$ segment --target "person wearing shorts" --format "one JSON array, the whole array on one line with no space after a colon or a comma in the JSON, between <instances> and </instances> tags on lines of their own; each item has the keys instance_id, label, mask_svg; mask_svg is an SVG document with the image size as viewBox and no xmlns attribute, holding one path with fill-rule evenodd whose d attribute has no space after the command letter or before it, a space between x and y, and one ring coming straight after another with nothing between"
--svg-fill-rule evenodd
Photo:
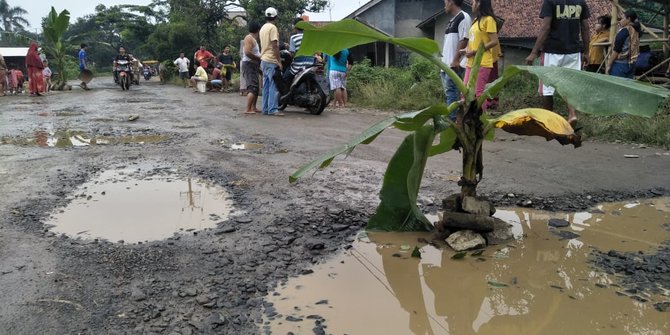
<instances>
[{"instance_id":1,"label":"person wearing shorts","mask_svg":"<svg viewBox=\"0 0 670 335\"><path fill-rule=\"evenodd\" d=\"M330 89L334 91L335 101L335 107L345 107L348 99L346 88L346 80L347 74L353 63L351 55L348 49L344 49L332 56L328 56L328 65L329 73L328 71Z\"/></svg>"},{"instance_id":2,"label":"person wearing shorts","mask_svg":"<svg viewBox=\"0 0 670 335\"><path fill-rule=\"evenodd\" d=\"M247 100L245 114L252 114L259 113L256 107L259 91L259 79L261 56L260 49L257 40L260 29L260 23L253 21L249 25L249 34L245 36L243 41L242 72L242 76L246 84Z\"/></svg>"},{"instance_id":3,"label":"person wearing shorts","mask_svg":"<svg viewBox=\"0 0 670 335\"><path fill-rule=\"evenodd\" d=\"M180 81L181 79L185 88L187 85L187 81L189 78L189 68L190 62L188 58L186 58L184 53L182 52L179 57L173 62L178 68L179 75Z\"/></svg>"},{"instance_id":4,"label":"person wearing shorts","mask_svg":"<svg viewBox=\"0 0 670 335\"><path fill-rule=\"evenodd\" d=\"M544 0L539 14L542 21L541 31L530 54L526 59L527 65L532 65L533 61L538 58L540 49L542 49L541 66L555 66L581 70L582 59L588 59L588 48L590 40L588 21L590 13L586 0ZM553 111L553 102L554 88L546 85L540 85L539 91L543 98L543 104L545 109ZM568 114L567 121L572 124L577 121L575 109L568 104Z\"/></svg>"}]
</instances>

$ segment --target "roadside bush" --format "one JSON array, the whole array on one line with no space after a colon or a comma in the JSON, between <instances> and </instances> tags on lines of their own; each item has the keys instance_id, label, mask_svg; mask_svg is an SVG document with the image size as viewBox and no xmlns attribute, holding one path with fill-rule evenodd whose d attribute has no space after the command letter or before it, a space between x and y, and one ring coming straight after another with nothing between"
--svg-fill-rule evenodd
<instances>
[{"instance_id":1,"label":"roadside bush","mask_svg":"<svg viewBox=\"0 0 670 335\"><path fill-rule=\"evenodd\" d=\"M391 67L387 68L372 66L369 58L353 65L347 79L348 91L351 102L360 106L391 110L396 109L421 109L440 101L444 98L438 72L431 63L418 57L413 57L410 61L410 66L406 68Z\"/></svg>"}]
</instances>

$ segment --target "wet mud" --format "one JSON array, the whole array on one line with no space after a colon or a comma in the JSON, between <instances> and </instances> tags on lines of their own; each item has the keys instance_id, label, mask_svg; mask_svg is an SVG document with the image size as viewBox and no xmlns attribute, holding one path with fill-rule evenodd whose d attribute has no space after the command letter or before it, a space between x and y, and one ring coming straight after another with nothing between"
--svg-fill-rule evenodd
<instances>
[{"instance_id":1,"label":"wet mud","mask_svg":"<svg viewBox=\"0 0 670 335\"><path fill-rule=\"evenodd\" d=\"M2 97L0 104L0 221L0 329L10 334L263 334L270 300L267 294L296 277L318 271L318 266L343 250L356 250L360 242L355 239L378 204L378 193L386 163L405 134L393 129L381 135L372 146L360 146L346 159L336 158L330 168L289 185L288 176L303 164L354 136L390 113L360 109L328 109L319 117L289 107L285 118L243 115L245 99L236 94L195 94L184 88L148 82L124 92L103 79L95 78L90 92L75 89L38 98ZM577 151L538 139L522 139L487 143L485 150L485 176L479 192L490 195L499 207L522 205L539 209L575 211L593 207L600 202L643 199L665 195L670 187L670 159L659 148L635 149L639 160L621 160L633 147L589 142ZM223 210L208 208L198 217L209 225L181 231L160 239L136 236L96 239L95 234L61 234L51 223L79 203L83 208L101 203L111 188L97 188L107 175L130 169L133 173L111 178L131 182L130 189L149 195L152 183L172 178L176 189L162 189L161 194L175 201L185 201L179 192L188 192L187 179L225 191L232 209L226 218ZM441 199L457 190L456 179L461 163L457 153L450 153L429 161L419 198L420 208L427 213L438 213ZM481 297L486 288L504 295L523 290L512 287L512 277L525 286L531 280L502 267L490 281L511 285L501 289L476 281ZM597 250L606 256L613 249L619 262L639 261L636 252L652 255L666 244L637 250L608 246ZM612 267L612 280L600 295L628 302L633 298L617 296L612 285L618 282L623 291L630 289L625 274ZM565 289L547 288L547 297L561 296L561 306L584 301L564 297L575 294L558 278L551 283ZM331 332L335 319L318 312L326 320L318 328L313 318L304 334ZM486 250L483 263L468 255L459 267L493 266L493 250ZM391 262L420 262L404 256L403 243L395 251L389 246ZM454 275L426 257L421 259L438 277ZM521 248L510 248L509 264L520 258L510 269L523 265ZM549 245L565 246L571 240L548 234ZM71 145L49 146L50 138L70 140ZM650 302L640 303L645 313L658 301L643 295ZM165 210L167 217L178 218L181 212L170 214L180 203ZM414 281L398 284L415 290ZM97 142L75 147L74 142ZM591 259L600 265L595 249ZM114 219L122 210L105 215ZM151 216L142 219L157 225ZM573 233L585 236L583 232L567 229ZM530 263L544 264L531 257ZM232 145L246 145L241 151ZM374 246L372 255L381 256ZM505 306L491 303L497 309Z\"/></svg>"}]
</instances>

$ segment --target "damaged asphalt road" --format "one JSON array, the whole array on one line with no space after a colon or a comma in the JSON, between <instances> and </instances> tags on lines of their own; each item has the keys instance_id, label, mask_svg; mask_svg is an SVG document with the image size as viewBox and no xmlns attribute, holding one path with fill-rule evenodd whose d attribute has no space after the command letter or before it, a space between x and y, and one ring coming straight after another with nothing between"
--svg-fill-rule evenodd
<instances>
[{"instance_id":1,"label":"damaged asphalt road","mask_svg":"<svg viewBox=\"0 0 670 335\"><path fill-rule=\"evenodd\" d=\"M352 137L389 113L362 109L328 109L320 116L289 108L286 118L243 115L245 99L234 93L195 94L181 87L144 83L125 93L102 78L93 82L91 91L58 92L37 99L25 96L0 98L0 258L0 329L9 334L256 334L261 333L263 297L288 277L310 272L310 267L350 243L376 207L383 170L404 134L394 129L383 134L371 145L358 147L348 159L337 158L331 167L290 186L287 176L308 161ZM666 150L625 144L586 143L582 148L562 147L556 142L499 134L500 140L485 144L485 172L479 193L491 195L497 205L522 205L551 210L571 210L587 208L598 202L664 195L670 187L670 157ZM142 167L137 178L147 178L168 168L175 176L196 178L225 188L236 211L207 230L183 232L167 239L136 244L77 239L53 233L44 224L52 214L64 209L76 188L108 169ZM437 212L442 198L456 191L461 157L453 151L429 161L419 197L424 211ZM72 140L59 143L58 138L97 139L99 143L79 146ZM231 150L233 143L263 144L246 150ZM638 159L624 159L624 154L640 155ZM140 118L128 121L132 114Z\"/></svg>"}]
</instances>

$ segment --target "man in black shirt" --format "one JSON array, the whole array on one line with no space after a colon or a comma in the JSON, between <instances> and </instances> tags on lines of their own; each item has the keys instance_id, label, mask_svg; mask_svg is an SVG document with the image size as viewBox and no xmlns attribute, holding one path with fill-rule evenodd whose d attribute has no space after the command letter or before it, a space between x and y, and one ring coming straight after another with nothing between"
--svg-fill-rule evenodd
<instances>
[{"instance_id":1,"label":"man in black shirt","mask_svg":"<svg viewBox=\"0 0 670 335\"><path fill-rule=\"evenodd\" d=\"M234 61L233 56L230 52L230 46L227 45L218 57L218 61L221 66L222 70L222 87L223 91L228 90L229 84L232 78L232 74L233 70L236 66Z\"/></svg>"},{"instance_id":2,"label":"man in black shirt","mask_svg":"<svg viewBox=\"0 0 670 335\"><path fill-rule=\"evenodd\" d=\"M118 83L118 79L117 62L120 60L124 60L128 62L128 66L131 70L132 67L132 62L136 60L130 55L126 53L126 51L124 47L120 47L119 50L119 54L115 57L114 64L114 75L115 83ZM133 72L132 70L129 71L131 82L132 83L134 79L133 76Z\"/></svg>"},{"instance_id":3,"label":"man in black shirt","mask_svg":"<svg viewBox=\"0 0 670 335\"><path fill-rule=\"evenodd\" d=\"M540 49L542 49L542 66L557 66L581 70L582 59L588 59L588 50L590 35L587 21L590 16L590 12L585 0L544 0L539 16L543 19L540 33L530 54L526 59L527 65L532 65L533 61L538 57ZM540 93L544 96L544 109L553 110L553 100L554 88L542 85ZM572 123L577 120L575 109L568 104L568 122Z\"/></svg>"}]
</instances>

